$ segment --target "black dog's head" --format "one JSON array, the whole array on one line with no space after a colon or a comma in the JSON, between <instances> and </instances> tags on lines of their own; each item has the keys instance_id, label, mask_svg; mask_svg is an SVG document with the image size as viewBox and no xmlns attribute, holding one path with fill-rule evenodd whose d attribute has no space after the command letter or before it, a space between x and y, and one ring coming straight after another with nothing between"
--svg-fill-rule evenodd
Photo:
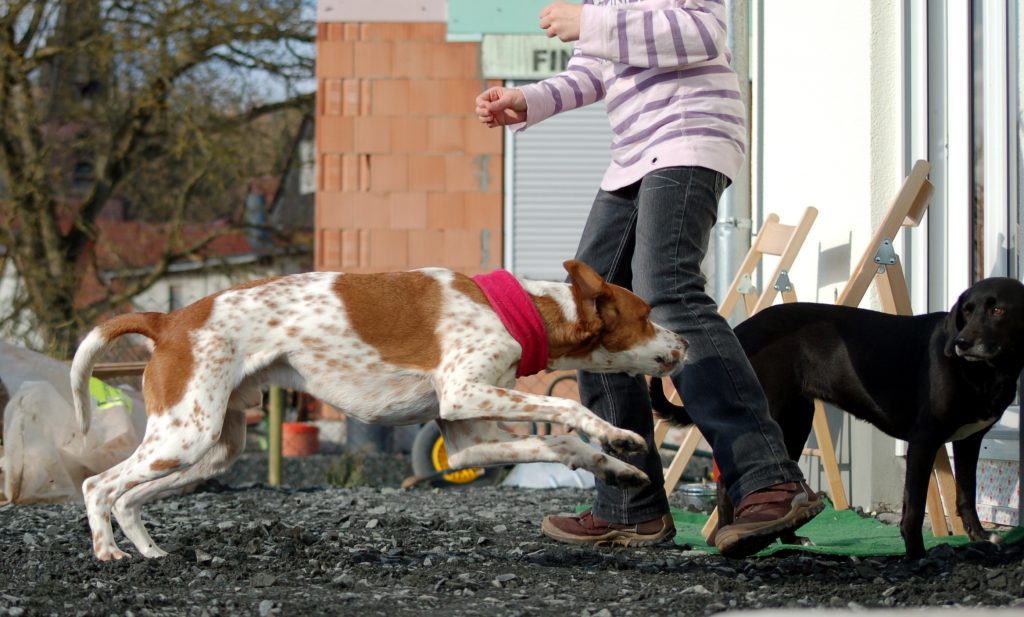
<instances>
[{"instance_id":1,"label":"black dog's head","mask_svg":"<svg viewBox=\"0 0 1024 617\"><path fill-rule=\"evenodd\" d=\"M989 363L1020 362L1020 341L1024 333L1024 284L1012 278L995 277L982 280L965 291L952 308L945 321L946 339L944 351L947 356L957 356L968 361L984 361Z\"/></svg>"}]
</instances>

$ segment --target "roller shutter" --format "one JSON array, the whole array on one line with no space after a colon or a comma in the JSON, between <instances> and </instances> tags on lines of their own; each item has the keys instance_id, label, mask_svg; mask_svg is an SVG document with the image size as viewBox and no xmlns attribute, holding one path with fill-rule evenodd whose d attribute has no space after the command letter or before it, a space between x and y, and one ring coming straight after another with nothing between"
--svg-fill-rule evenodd
<instances>
[{"instance_id":1,"label":"roller shutter","mask_svg":"<svg viewBox=\"0 0 1024 617\"><path fill-rule=\"evenodd\" d=\"M510 161L507 173L508 183L506 233L506 265L514 274L536 279L563 280L565 276L561 263L574 256L585 221L605 170L610 162L610 145L612 137L603 101L554 116L525 131L511 135L505 161Z\"/></svg>"}]
</instances>

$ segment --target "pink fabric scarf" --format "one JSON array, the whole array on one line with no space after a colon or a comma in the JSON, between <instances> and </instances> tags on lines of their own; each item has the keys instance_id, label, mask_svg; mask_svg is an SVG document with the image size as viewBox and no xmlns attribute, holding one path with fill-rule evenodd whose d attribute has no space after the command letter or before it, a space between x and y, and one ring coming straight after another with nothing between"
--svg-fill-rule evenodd
<instances>
[{"instance_id":1,"label":"pink fabric scarf","mask_svg":"<svg viewBox=\"0 0 1024 617\"><path fill-rule=\"evenodd\" d=\"M516 377L528 376L540 372L546 368L549 350L545 325L539 312L518 280L508 271L500 269L487 274L473 277L474 282L481 288L493 308L509 332L522 348L522 356L518 365Z\"/></svg>"}]
</instances>

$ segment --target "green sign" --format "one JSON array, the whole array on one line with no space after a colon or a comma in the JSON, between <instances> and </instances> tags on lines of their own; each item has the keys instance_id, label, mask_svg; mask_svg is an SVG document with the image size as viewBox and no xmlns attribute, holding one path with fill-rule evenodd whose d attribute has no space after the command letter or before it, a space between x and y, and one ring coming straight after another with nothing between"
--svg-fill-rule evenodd
<instances>
[{"instance_id":1,"label":"green sign","mask_svg":"<svg viewBox=\"0 0 1024 617\"><path fill-rule=\"evenodd\" d=\"M483 77L487 79L541 79L558 73L564 70L573 52L573 44L563 43L556 38L549 38L544 35L493 35L483 35L481 46L481 65Z\"/></svg>"},{"instance_id":2,"label":"green sign","mask_svg":"<svg viewBox=\"0 0 1024 617\"><path fill-rule=\"evenodd\" d=\"M539 13L551 0L448 0L448 40L480 40L481 36L488 34L536 34L540 32L539 23Z\"/></svg>"}]
</instances>

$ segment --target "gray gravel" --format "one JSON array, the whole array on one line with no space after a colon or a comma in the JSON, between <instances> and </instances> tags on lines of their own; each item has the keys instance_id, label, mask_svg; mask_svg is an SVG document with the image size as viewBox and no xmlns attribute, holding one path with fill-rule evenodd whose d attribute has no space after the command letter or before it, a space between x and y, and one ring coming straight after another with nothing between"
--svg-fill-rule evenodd
<instances>
[{"instance_id":1,"label":"gray gravel","mask_svg":"<svg viewBox=\"0 0 1024 617\"><path fill-rule=\"evenodd\" d=\"M670 545L639 549L573 547L549 542L538 531L543 514L568 510L592 497L588 489L527 490L492 486L454 489L382 487L271 489L238 472L226 478L236 486L210 484L194 494L168 499L149 505L143 515L155 539L173 554L163 559L102 563L92 559L84 510L80 505L12 506L0 507L0 615L395 615L590 616L706 615L731 609L793 607L1024 606L1024 551L1021 546L974 545L936 548L924 560L827 558L799 554L733 562ZM291 463L295 477L325 463L312 459ZM404 475L400 459L387 459L383 466ZM258 476L258 465L249 459L240 468ZM132 547L117 531L122 549Z\"/></svg>"}]
</instances>

